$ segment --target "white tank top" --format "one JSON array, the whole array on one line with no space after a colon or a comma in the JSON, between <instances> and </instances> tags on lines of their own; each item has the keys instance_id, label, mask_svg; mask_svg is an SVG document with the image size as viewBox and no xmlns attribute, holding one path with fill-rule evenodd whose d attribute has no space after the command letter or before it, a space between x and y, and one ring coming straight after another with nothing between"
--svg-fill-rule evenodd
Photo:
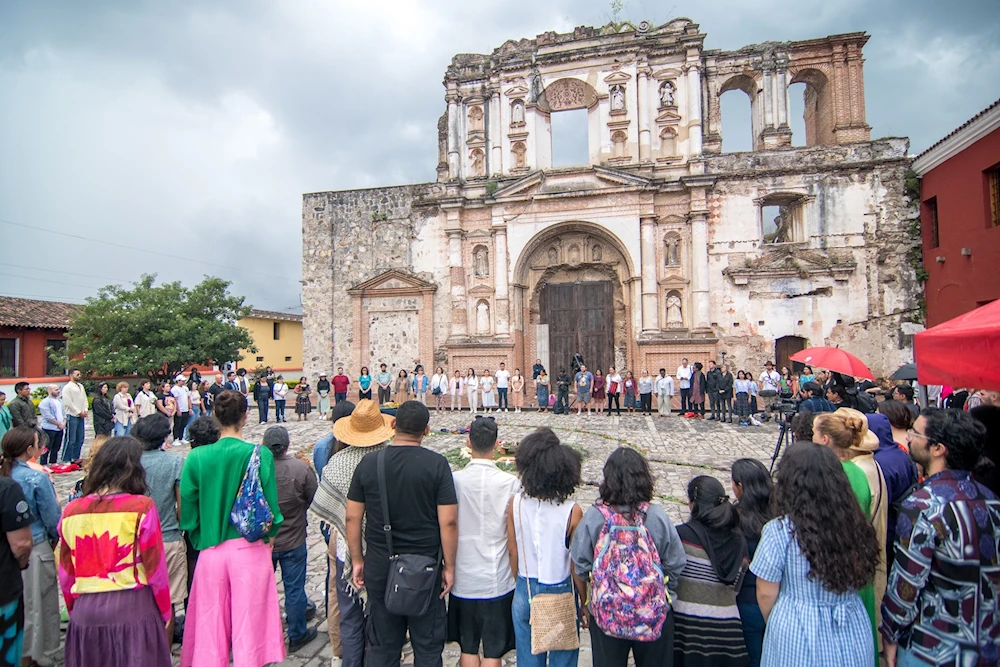
<instances>
[{"instance_id":1,"label":"white tank top","mask_svg":"<svg viewBox=\"0 0 1000 667\"><path fill-rule=\"evenodd\" d=\"M520 494L514 498L514 520L518 549L518 572L521 577L536 578L541 584L552 585L565 581L570 575L571 559L565 542L569 518L575 503L569 499L559 505L549 501L543 501Z\"/></svg>"}]
</instances>

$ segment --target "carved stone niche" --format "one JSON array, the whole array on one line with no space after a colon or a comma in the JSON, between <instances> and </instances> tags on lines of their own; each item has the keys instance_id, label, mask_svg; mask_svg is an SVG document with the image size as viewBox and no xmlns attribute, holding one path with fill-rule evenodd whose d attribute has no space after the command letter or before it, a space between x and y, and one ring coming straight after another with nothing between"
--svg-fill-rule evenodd
<instances>
[{"instance_id":1,"label":"carved stone niche","mask_svg":"<svg viewBox=\"0 0 1000 667\"><path fill-rule=\"evenodd\" d=\"M510 117L511 118L510 125L511 128L520 128L525 126L525 103L523 99L517 98L510 103L511 112Z\"/></svg>"},{"instance_id":2,"label":"carved stone niche","mask_svg":"<svg viewBox=\"0 0 1000 667\"><path fill-rule=\"evenodd\" d=\"M591 85L581 79L565 78L549 84L540 95L536 105L543 111L560 111L593 107L598 101L598 94Z\"/></svg>"}]
</instances>

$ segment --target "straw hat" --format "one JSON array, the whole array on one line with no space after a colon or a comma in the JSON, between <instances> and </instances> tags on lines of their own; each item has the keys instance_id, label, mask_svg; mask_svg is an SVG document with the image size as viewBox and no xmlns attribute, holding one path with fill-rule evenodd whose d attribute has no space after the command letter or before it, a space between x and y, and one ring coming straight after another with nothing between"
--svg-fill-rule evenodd
<instances>
[{"instance_id":1,"label":"straw hat","mask_svg":"<svg viewBox=\"0 0 1000 667\"><path fill-rule=\"evenodd\" d=\"M351 415L338 420L334 423L333 430L334 437L339 441L355 447L370 447L386 441L392 438L394 433L391 423L395 420L389 415L382 414L377 403L367 398L359 401Z\"/></svg>"}]
</instances>

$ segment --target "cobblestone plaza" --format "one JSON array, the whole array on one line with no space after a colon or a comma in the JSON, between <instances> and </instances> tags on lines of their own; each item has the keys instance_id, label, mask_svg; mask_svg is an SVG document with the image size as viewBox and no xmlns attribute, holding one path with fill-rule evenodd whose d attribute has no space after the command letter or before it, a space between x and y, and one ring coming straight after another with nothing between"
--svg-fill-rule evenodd
<instances>
[{"instance_id":1,"label":"cobblestone plaza","mask_svg":"<svg viewBox=\"0 0 1000 667\"><path fill-rule=\"evenodd\" d=\"M599 415L554 415L550 413L494 413L499 429L499 438L506 442L516 441L540 426L550 426L564 443L583 451L583 482L575 495L576 501L586 508L596 499L604 461L615 448L625 445L639 449L648 457L656 479L655 494L676 524L687 519L686 486L691 478L704 474L715 476L729 489L730 466L737 458L752 457L769 464L779 430L772 423L759 427L743 427L671 416L666 418L635 415L618 417ZM306 588L308 597L318 604L317 618L311 623L320 625L318 638L280 664L289 667L327 667L331 657L323 605L326 573L326 548L315 517L310 515L308 542L309 562ZM450 432L470 423L469 412L432 412L431 435L423 441L425 447L446 454L465 445L466 436ZM331 425L314 415L306 422L291 421L285 424L291 436L291 453L305 456L311 461L312 444L330 433ZM58 496L63 504L82 473L55 475ZM243 439L259 444L268 425L248 423ZM590 667L589 635L583 631L581 639L580 667ZM458 664L459 652L457 644L447 644L445 651L445 666L452 667ZM184 457L190 449L186 447L174 447L170 451ZM179 664L179 645L174 645L175 664ZM512 651L505 661L505 665L515 665ZM251 412L249 422L256 421L256 412ZM406 654L404 664L412 660L412 655ZM279 596L283 592L279 577ZM60 654L56 664L62 665Z\"/></svg>"}]
</instances>

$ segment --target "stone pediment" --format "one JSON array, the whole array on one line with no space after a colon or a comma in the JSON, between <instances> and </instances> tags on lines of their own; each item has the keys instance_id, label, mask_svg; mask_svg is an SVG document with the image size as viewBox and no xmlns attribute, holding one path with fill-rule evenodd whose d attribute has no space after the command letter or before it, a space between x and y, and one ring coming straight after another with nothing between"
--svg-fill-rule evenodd
<instances>
[{"instance_id":1,"label":"stone pediment","mask_svg":"<svg viewBox=\"0 0 1000 667\"><path fill-rule=\"evenodd\" d=\"M856 268L856 263L852 260L845 261L815 251L800 249L800 244L787 244L787 247L771 250L754 259L745 259L743 266L729 266L722 272L729 276L736 285L747 285L750 279L761 278L768 279L790 277L810 278L820 276L831 276L838 281L847 281Z\"/></svg>"},{"instance_id":2,"label":"stone pediment","mask_svg":"<svg viewBox=\"0 0 1000 667\"><path fill-rule=\"evenodd\" d=\"M504 91L504 95L510 98L522 98L526 96L530 92L529 89L522 85L516 85Z\"/></svg>"},{"instance_id":3,"label":"stone pediment","mask_svg":"<svg viewBox=\"0 0 1000 667\"><path fill-rule=\"evenodd\" d=\"M656 119L656 122L662 124L675 124L680 122L681 116L675 112L668 109L666 109L659 114Z\"/></svg>"},{"instance_id":4,"label":"stone pediment","mask_svg":"<svg viewBox=\"0 0 1000 667\"><path fill-rule=\"evenodd\" d=\"M396 269L392 269L348 289L348 294L369 296L384 295L390 296L405 295L436 291L437 286L409 273Z\"/></svg>"},{"instance_id":5,"label":"stone pediment","mask_svg":"<svg viewBox=\"0 0 1000 667\"><path fill-rule=\"evenodd\" d=\"M535 172L498 190L494 195L495 200L554 197L575 193L580 195L603 194L610 192L635 191L651 190L655 188L651 180L643 177L604 167L592 166L579 169L566 169Z\"/></svg>"},{"instance_id":6,"label":"stone pediment","mask_svg":"<svg viewBox=\"0 0 1000 667\"><path fill-rule=\"evenodd\" d=\"M609 75L604 78L604 81L610 84L626 83L631 80L631 75L625 72L617 71Z\"/></svg>"}]
</instances>

